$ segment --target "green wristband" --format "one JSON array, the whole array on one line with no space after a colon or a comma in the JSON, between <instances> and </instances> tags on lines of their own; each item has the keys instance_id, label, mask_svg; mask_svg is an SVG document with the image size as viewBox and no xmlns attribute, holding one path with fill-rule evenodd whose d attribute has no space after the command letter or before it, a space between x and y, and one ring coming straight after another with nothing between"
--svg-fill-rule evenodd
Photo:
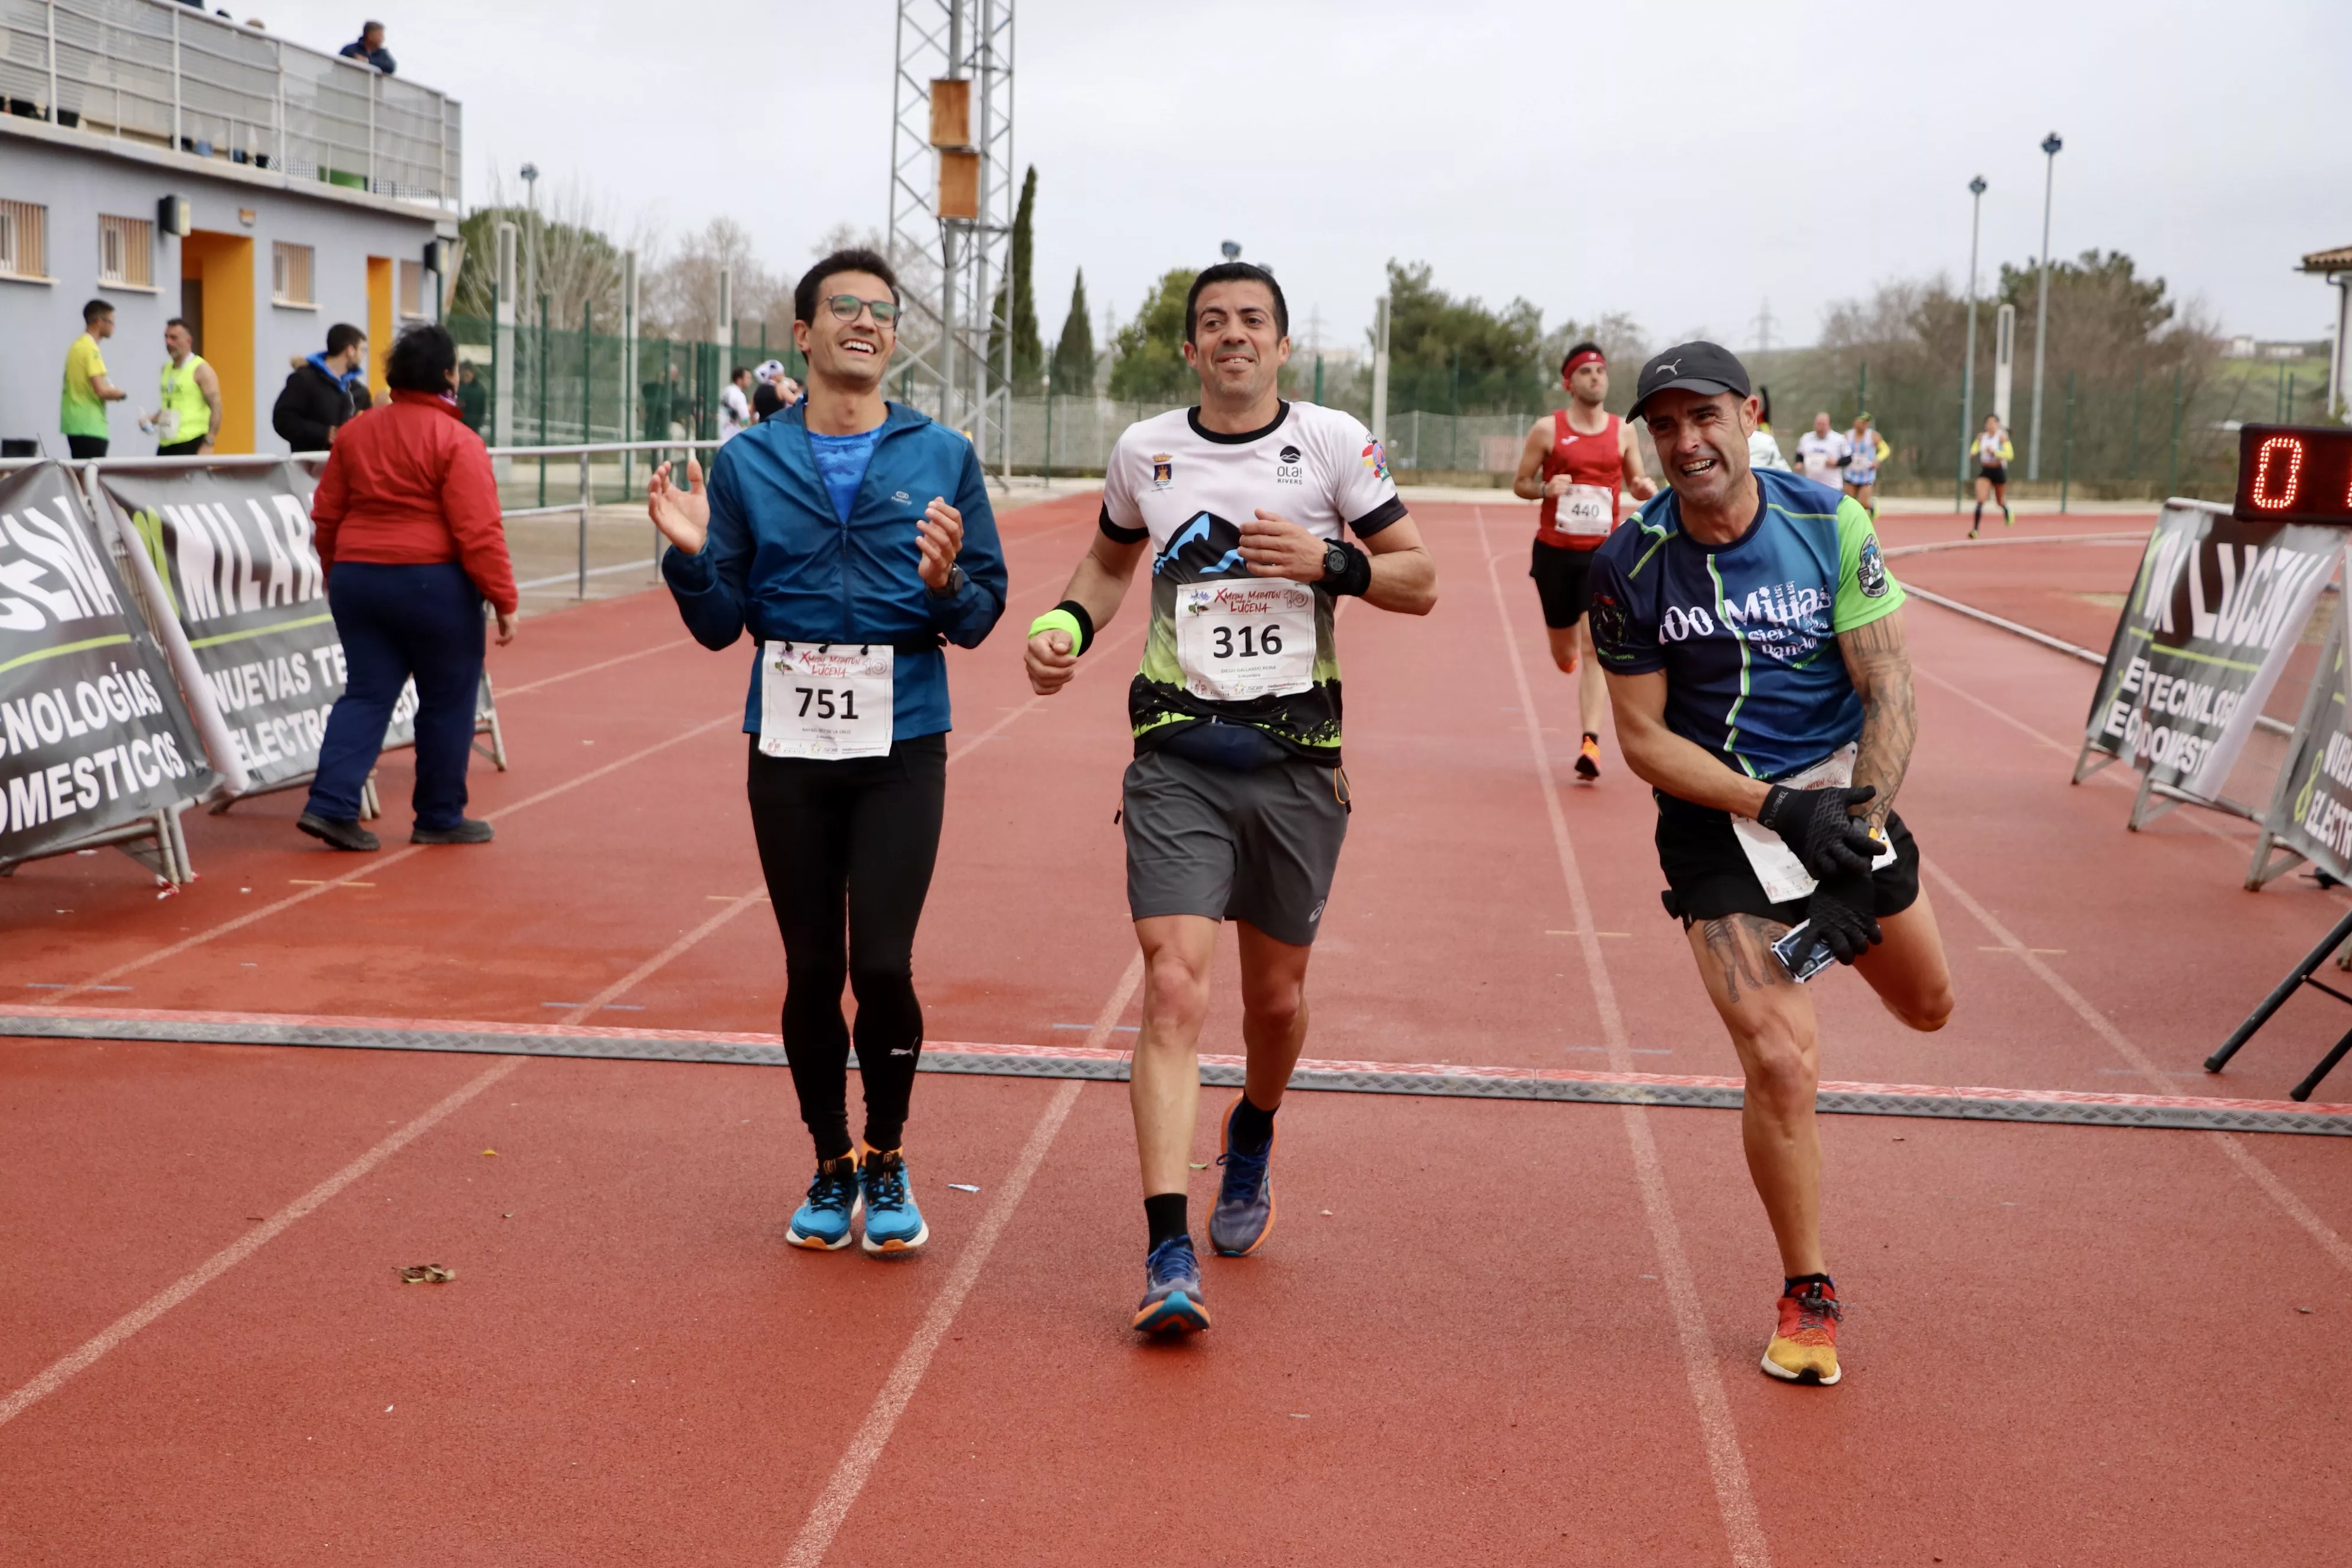
<instances>
[{"instance_id":1,"label":"green wristband","mask_svg":"<svg viewBox=\"0 0 2352 1568\"><path fill-rule=\"evenodd\" d=\"M1031 625L1028 635L1032 639L1045 632L1057 630L1066 633L1070 640L1070 652L1074 656L1084 652L1086 640L1083 628L1076 616L1068 610L1057 607L1040 615Z\"/></svg>"}]
</instances>

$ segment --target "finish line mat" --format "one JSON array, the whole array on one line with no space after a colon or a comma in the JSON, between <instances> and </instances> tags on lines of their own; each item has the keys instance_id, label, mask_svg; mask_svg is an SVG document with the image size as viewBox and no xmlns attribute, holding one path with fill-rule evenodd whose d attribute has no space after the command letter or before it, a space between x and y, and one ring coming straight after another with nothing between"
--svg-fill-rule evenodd
<instances>
[{"instance_id":1,"label":"finish line mat","mask_svg":"<svg viewBox=\"0 0 2352 1568\"><path fill-rule=\"evenodd\" d=\"M773 1035L457 1021L55 1006L0 1008L0 1037L405 1050L785 1066L786 1055ZM1822 1112L2125 1127L2352 1136L2352 1105L2231 1099L1823 1081L1816 1101ZM1743 1098L1740 1079L1473 1066L1302 1059L1289 1084L1296 1089L1738 1110ZM925 1072L1125 1081L1129 1053L1100 1048L927 1041L919 1067ZM1203 1084L1239 1088L1244 1080L1244 1058L1203 1053L1199 1059Z\"/></svg>"}]
</instances>

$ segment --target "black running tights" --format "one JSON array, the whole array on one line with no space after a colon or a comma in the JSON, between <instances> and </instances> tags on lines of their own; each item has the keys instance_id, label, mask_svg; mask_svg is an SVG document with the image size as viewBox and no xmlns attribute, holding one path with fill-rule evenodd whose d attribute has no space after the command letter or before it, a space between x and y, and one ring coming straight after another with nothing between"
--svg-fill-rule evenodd
<instances>
[{"instance_id":1,"label":"black running tights","mask_svg":"<svg viewBox=\"0 0 2352 1568\"><path fill-rule=\"evenodd\" d=\"M846 1059L853 1039L841 1008L845 981L857 1000L855 1036L866 1106L866 1142L878 1150L899 1147L922 1038L922 1015L911 979L911 950L936 859L943 810L946 735L936 734L895 742L887 756L832 761L770 758L751 744L748 792L758 849L788 963L782 1032L803 1119L822 1161L851 1151L845 1100Z\"/></svg>"}]
</instances>

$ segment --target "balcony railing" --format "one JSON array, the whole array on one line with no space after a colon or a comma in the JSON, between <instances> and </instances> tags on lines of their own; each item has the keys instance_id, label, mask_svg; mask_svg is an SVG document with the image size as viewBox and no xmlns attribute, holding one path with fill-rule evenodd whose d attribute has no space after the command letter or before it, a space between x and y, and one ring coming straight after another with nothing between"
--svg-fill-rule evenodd
<instances>
[{"instance_id":1,"label":"balcony railing","mask_svg":"<svg viewBox=\"0 0 2352 1568\"><path fill-rule=\"evenodd\" d=\"M0 110L104 136L457 210L461 199L461 109L446 95L354 61L305 47L169 0L0 0Z\"/></svg>"}]
</instances>

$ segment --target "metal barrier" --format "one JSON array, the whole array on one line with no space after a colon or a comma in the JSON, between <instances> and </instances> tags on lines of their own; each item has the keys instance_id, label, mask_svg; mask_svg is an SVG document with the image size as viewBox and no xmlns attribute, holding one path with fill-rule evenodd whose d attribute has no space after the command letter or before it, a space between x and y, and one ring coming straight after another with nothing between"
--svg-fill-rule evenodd
<instances>
[{"instance_id":1,"label":"metal barrier","mask_svg":"<svg viewBox=\"0 0 2352 1568\"><path fill-rule=\"evenodd\" d=\"M655 440L539 447L496 447L488 448L491 458L541 458L572 457L578 458L579 481L577 500L566 503L502 510L502 518L524 518L576 514L578 521L576 596L584 599L587 577L591 574L587 563L587 529L593 500L590 475L591 458L599 455L713 451L721 444L715 440ZM655 541L655 560L659 558L661 540L656 530Z\"/></svg>"}]
</instances>

